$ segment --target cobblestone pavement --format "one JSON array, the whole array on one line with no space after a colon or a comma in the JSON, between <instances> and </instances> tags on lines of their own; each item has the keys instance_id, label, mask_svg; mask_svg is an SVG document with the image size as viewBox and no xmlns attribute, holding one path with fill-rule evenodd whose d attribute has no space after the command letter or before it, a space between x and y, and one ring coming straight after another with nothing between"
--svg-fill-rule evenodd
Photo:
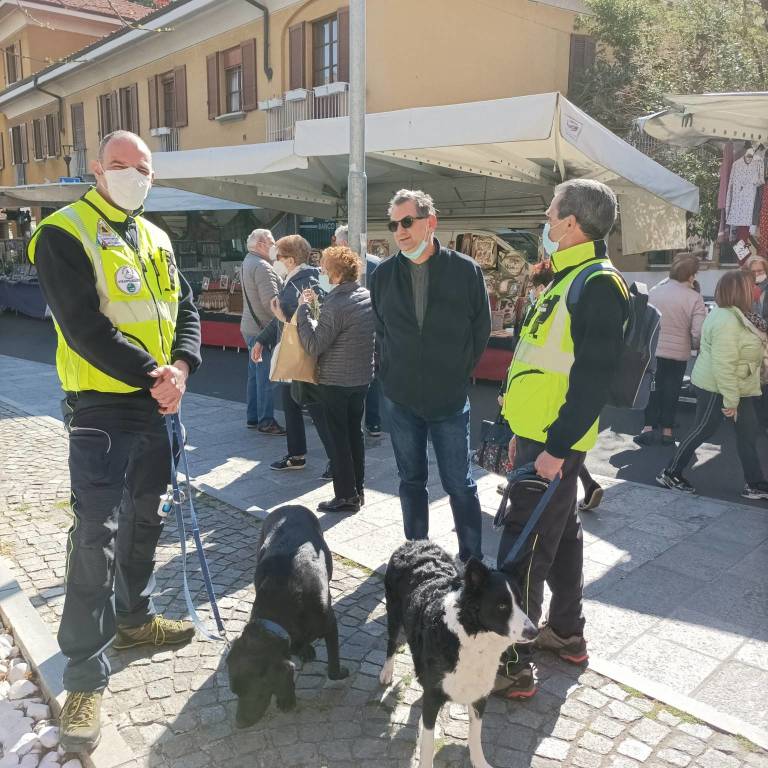
<instances>
[{"instance_id":1,"label":"cobblestone pavement","mask_svg":"<svg viewBox=\"0 0 768 768\"><path fill-rule=\"evenodd\" d=\"M319 644L317 661L303 665L297 676L298 710L288 713L270 712L258 725L246 730L234 729L234 698L228 687L221 645L197 641L174 652L130 651L112 655L114 672L104 708L136 755L132 768L195 768L199 766L323 766L343 768L364 765L408 767L416 743L421 693L405 648L397 658L394 685L384 691L376 680L385 644L385 615L381 577L337 557L332 590L339 623L342 656L352 673L346 681L330 682L325 678L325 646ZM483 723L486 758L499 767L657 768L768 768L768 755L745 740L726 735L588 670L580 671L544 655L538 661L541 691L525 705L491 700ZM59 424L0 405L0 554L11 563L18 582L54 633L63 605L64 544L69 523L66 439ZM244 627L251 608L253 559L259 524L256 520L222 502L200 494L197 508L210 565L229 636L234 636ZM184 611L180 591L180 566L175 526L169 522L162 538L157 561L157 606L173 617ZM452 705L443 708L436 742L438 766L469 766L466 742L468 723L465 708ZM202 581L194 568L190 585L202 604Z\"/></svg>"}]
</instances>

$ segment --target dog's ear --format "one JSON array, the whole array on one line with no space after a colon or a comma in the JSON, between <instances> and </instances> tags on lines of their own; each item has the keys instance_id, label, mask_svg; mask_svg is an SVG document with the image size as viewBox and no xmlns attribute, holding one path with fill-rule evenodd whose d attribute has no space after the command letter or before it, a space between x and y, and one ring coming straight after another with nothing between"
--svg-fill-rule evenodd
<instances>
[{"instance_id":1,"label":"dog's ear","mask_svg":"<svg viewBox=\"0 0 768 768\"><path fill-rule=\"evenodd\" d=\"M471 557L465 567L465 583L468 589L472 591L476 591L483 587L487 581L489 576L488 568L479 560L475 557Z\"/></svg>"}]
</instances>

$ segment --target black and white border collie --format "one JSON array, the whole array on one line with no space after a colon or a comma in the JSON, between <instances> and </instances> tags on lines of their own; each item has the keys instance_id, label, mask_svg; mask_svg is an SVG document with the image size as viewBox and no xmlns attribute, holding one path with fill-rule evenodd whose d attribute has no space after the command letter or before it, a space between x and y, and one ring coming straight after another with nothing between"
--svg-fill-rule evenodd
<instances>
[{"instance_id":1,"label":"black and white border collie","mask_svg":"<svg viewBox=\"0 0 768 768\"><path fill-rule=\"evenodd\" d=\"M417 677L424 690L419 745L419 768L431 768L433 764L435 723L442 705L447 701L467 704L469 713L469 749L472 768L490 768L484 756L481 740L482 719L488 697L491 693L502 653L510 644L532 642L538 631L521 609L506 577L501 573L490 569L474 558L467 563L463 576L459 574L452 558L437 544L422 540L407 542L394 552L388 564L385 581L388 634L387 658L380 673L380 682L385 685L391 684L399 631L404 626Z\"/></svg>"}]
</instances>

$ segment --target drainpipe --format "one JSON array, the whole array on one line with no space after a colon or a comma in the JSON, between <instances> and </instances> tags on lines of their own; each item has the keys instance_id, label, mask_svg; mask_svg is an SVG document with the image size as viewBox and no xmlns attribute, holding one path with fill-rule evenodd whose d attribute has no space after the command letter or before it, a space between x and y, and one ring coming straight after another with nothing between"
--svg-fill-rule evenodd
<instances>
[{"instance_id":1,"label":"drainpipe","mask_svg":"<svg viewBox=\"0 0 768 768\"><path fill-rule=\"evenodd\" d=\"M65 134L64 109L64 97L62 96L46 90L38 84L38 74L35 74L33 78L33 88L42 93L48 95L57 99L59 107L58 109L59 113L59 129L61 135Z\"/></svg>"},{"instance_id":2,"label":"drainpipe","mask_svg":"<svg viewBox=\"0 0 768 768\"><path fill-rule=\"evenodd\" d=\"M262 11L264 16L264 52L263 56L264 64L264 71L268 80L271 81L273 76L273 70L269 63L270 44L269 40L270 36L269 11L266 5L255 0L245 0L251 5Z\"/></svg>"}]
</instances>

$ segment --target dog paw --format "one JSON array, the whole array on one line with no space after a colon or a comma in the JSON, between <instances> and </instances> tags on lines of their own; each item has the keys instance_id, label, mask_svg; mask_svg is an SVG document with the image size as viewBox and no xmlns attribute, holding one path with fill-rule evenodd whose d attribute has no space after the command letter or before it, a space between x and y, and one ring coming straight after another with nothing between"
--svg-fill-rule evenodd
<instances>
[{"instance_id":1,"label":"dog paw","mask_svg":"<svg viewBox=\"0 0 768 768\"><path fill-rule=\"evenodd\" d=\"M382 667L379 677L379 682L383 685L387 686L391 684L393 679L394 665L394 658L389 656Z\"/></svg>"}]
</instances>

